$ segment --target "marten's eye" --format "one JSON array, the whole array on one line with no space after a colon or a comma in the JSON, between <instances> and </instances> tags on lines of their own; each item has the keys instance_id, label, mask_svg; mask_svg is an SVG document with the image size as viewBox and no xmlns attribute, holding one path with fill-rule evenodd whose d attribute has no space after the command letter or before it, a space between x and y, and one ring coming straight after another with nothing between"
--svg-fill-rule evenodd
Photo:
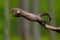
<instances>
[{"instance_id":1,"label":"marten's eye","mask_svg":"<svg viewBox=\"0 0 60 40\"><path fill-rule=\"evenodd\" d=\"M15 12L18 13L20 13L20 11Z\"/></svg>"}]
</instances>

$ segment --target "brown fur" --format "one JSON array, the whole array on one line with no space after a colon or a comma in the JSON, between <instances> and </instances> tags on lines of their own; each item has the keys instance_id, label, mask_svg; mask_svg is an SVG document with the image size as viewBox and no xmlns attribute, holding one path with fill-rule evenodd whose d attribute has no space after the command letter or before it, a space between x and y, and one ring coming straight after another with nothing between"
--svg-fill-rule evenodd
<instances>
[{"instance_id":1,"label":"brown fur","mask_svg":"<svg viewBox=\"0 0 60 40\"><path fill-rule=\"evenodd\" d=\"M51 21L51 17L47 14L42 14L38 15L30 13L18 8L13 8L11 11L15 17L23 17L31 21L35 21L41 23L39 24L43 25L43 27L49 30L55 31L59 33L60 33L60 27L56 27L46 24L46 22L40 17L46 15L47 15ZM19 12L18 13L18 11L19 11Z\"/></svg>"}]
</instances>

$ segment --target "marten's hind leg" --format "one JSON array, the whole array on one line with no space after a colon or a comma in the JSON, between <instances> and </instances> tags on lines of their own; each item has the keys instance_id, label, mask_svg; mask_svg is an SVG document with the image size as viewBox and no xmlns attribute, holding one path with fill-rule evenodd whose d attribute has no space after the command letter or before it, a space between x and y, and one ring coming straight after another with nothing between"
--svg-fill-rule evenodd
<instances>
[{"instance_id":1,"label":"marten's hind leg","mask_svg":"<svg viewBox=\"0 0 60 40\"><path fill-rule=\"evenodd\" d=\"M46 14L40 14L40 17L44 16L48 16L50 21L51 19L51 18L49 14L45 13Z\"/></svg>"}]
</instances>

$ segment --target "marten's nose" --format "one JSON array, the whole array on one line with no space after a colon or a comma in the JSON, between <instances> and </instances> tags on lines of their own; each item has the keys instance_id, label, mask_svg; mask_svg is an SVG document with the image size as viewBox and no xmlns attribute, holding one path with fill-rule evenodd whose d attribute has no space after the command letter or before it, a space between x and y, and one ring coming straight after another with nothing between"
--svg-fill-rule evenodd
<instances>
[{"instance_id":1,"label":"marten's nose","mask_svg":"<svg viewBox=\"0 0 60 40\"><path fill-rule=\"evenodd\" d=\"M12 8L10 12L11 13L16 13L16 9Z\"/></svg>"}]
</instances>

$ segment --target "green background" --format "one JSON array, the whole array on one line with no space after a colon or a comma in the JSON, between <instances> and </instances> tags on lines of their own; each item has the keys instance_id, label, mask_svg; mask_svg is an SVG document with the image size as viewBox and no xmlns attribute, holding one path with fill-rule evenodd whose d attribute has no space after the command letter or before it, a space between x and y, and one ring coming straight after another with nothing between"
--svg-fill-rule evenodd
<instances>
[{"instance_id":1,"label":"green background","mask_svg":"<svg viewBox=\"0 0 60 40\"><path fill-rule=\"evenodd\" d=\"M10 27L10 40L18 40L20 38L16 35L17 33L16 34L17 30L17 19L10 14L9 13L9 17ZM54 5L53 9L54 13L53 12L54 18L55 22L54 20L54 26L60 26L60 0L53 0ZM5 18L4 17L4 0L0 0L0 40L3 40L4 34L4 22ZM48 10L48 0L38 0L38 6L39 4L38 8L38 12L48 12L49 8ZM44 40L49 40L49 32L42 27L41 29L40 27L41 31L40 29L41 33L41 39ZM18 0L9 0L9 9L13 8L18 7ZM55 36L56 40L59 40L60 38L60 34L59 33L55 33Z\"/></svg>"}]
</instances>

